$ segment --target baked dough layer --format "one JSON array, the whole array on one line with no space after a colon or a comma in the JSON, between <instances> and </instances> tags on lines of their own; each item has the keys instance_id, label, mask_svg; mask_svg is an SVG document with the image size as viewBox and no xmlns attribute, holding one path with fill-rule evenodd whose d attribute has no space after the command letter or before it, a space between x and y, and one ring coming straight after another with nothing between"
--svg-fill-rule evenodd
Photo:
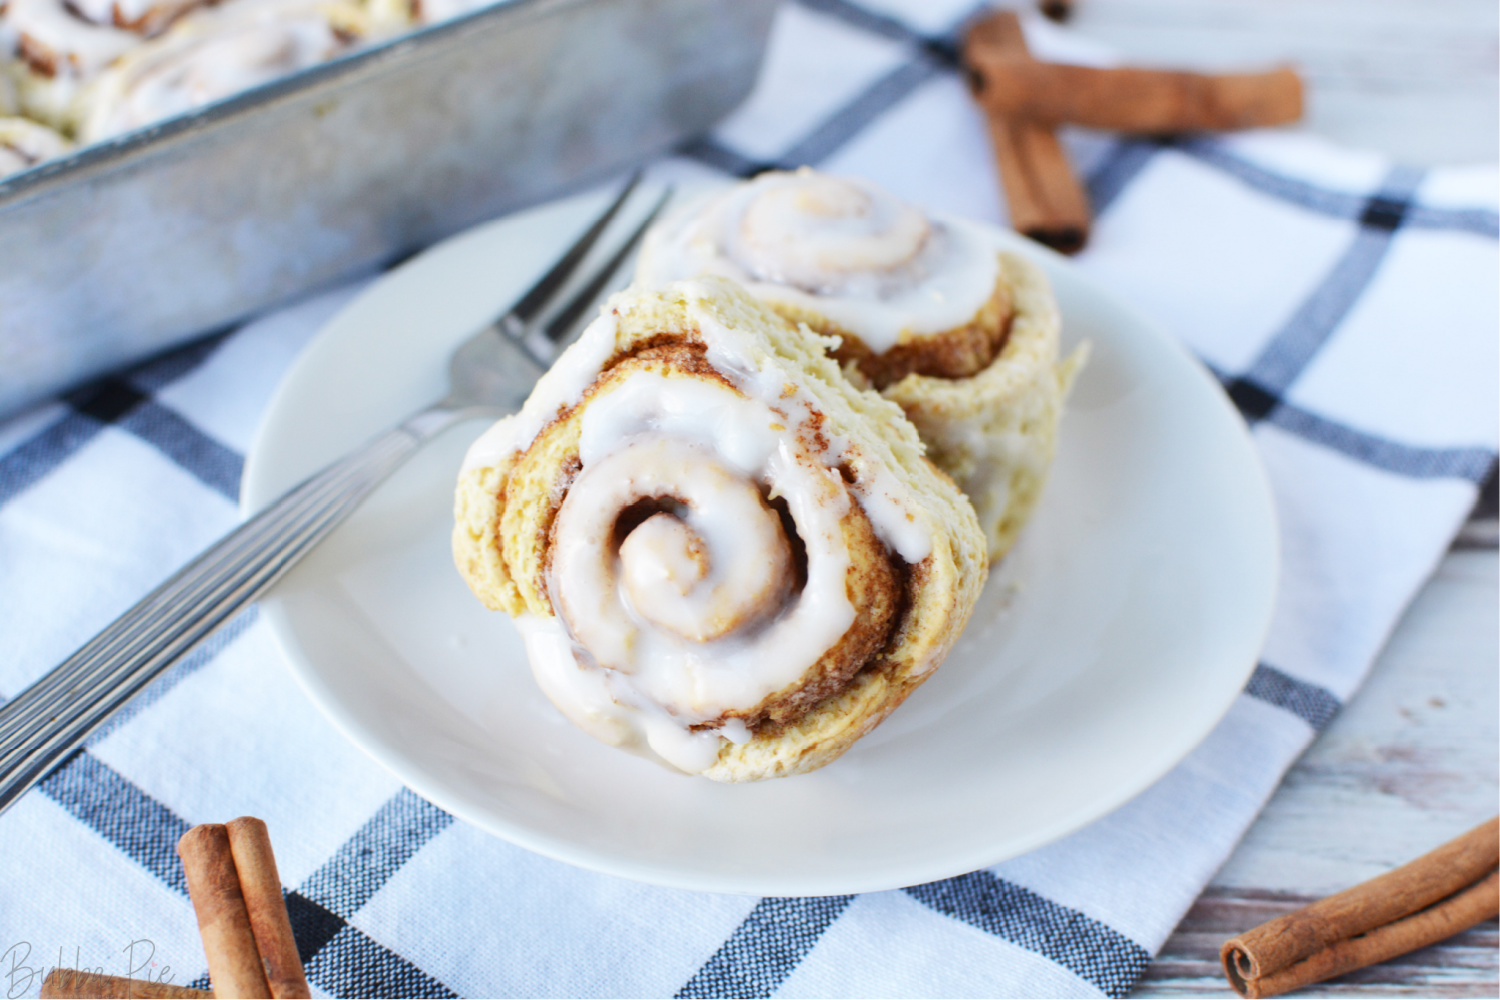
<instances>
[{"instance_id":1,"label":"baked dough layer","mask_svg":"<svg viewBox=\"0 0 1500 1000\"><path fill-rule=\"evenodd\" d=\"M990 366L969 378L949 379L913 374L883 389L882 396L898 404L916 427L933 462L955 480L973 504L986 537L990 560L999 560L1009 551L1040 499L1054 456L1058 425L1072 381L1088 355L1085 345L1059 363L1060 318L1048 280L1037 266L1018 254L1000 253L1002 277L1011 290L1012 316L1005 345Z\"/></svg>"}]
</instances>

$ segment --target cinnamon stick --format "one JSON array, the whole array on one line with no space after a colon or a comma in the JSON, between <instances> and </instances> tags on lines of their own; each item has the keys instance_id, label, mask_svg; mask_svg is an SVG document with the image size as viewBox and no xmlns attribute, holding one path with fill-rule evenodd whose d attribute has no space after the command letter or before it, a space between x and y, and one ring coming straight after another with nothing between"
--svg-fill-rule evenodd
<instances>
[{"instance_id":1,"label":"cinnamon stick","mask_svg":"<svg viewBox=\"0 0 1500 1000\"><path fill-rule=\"evenodd\" d=\"M1088 200L1051 125L987 110L988 125L1013 228L1027 236L1064 253L1078 252L1087 240L1091 214ZM1030 60L1018 18L1012 11L999 11L973 25L965 42L965 59L974 66L973 54L981 51L1006 53L1015 59Z\"/></svg>"},{"instance_id":2,"label":"cinnamon stick","mask_svg":"<svg viewBox=\"0 0 1500 1000\"><path fill-rule=\"evenodd\" d=\"M1075 176L1054 130L1038 123L991 116L989 122L992 145L1000 172L1012 226L1017 231L1062 253L1074 254L1086 244L1090 223L1090 208L1086 194Z\"/></svg>"},{"instance_id":3,"label":"cinnamon stick","mask_svg":"<svg viewBox=\"0 0 1500 1000\"><path fill-rule=\"evenodd\" d=\"M1133 68L1106 69L1040 62L992 45L979 45L966 52L969 64L978 76L977 97L988 110L1005 116L1054 123L1068 123L1127 133L1157 135L1204 131L1222 131L1287 124L1301 119L1304 105L1302 80L1294 70L1285 67L1262 73L1209 75L1189 72Z\"/></svg>"},{"instance_id":4,"label":"cinnamon stick","mask_svg":"<svg viewBox=\"0 0 1500 1000\"><path fill-rule=\"evenodd\" d=\"M178 841L177 850L182 860L203 943L214 993L220 997L267 998L271 996L254 936L231 850L227 828L222 824L204 824L191 829Z\"/></svg>"},{"instance_id":5,"label":"cinnamon stick","mask_svg":"<svg viewBox=\"0 0 1500 1000\"><path fill-rule=\"evenodd\" d=\"M48 973L38 994L44 1000L55 998L82 998L86 1000L97 998L139 998L143 1000L189 1000L214 997L211 992L166 983L106 975L78 970L58 968Z\"/></svg>"},{"instance_id":6,"label":"cinnamon stick","mask_svg":"<svg viewBox=\"0 0 1500 1000\"><path fill-rule=\"evenodd\" d=\"M1052 20L1060 23L1065 22L1072 17L1074 3L1070 0L1040 0L1038 6L1043 15Z\"/></svg>"},{"instance_id":7,"label":"cinnamon stick","mask_svg":"<svg viewBox=\"0 0 1500 1000\"><path fill-rule=\"evenodd\" d=\"M249 921L264 970L271 998L310 998L310 991L292 932L276 863L265 822L255 817L240 817L227 824L227 834Z\"/></svg>"},{"instance_id":8,"label":"cinnamon stick","mask_svg":"<svg viewBox=\"0 0 1500 1000\"><path fill-rule=\"evenodd\" d=\"M1221 947L1221 959L1228 982L1240 995L1249 998L1270 997L1400 955L1445 938L1500 913L1500 825L1499 816L1409 864L1230 939Z\"/></svg>"}]
</instances>

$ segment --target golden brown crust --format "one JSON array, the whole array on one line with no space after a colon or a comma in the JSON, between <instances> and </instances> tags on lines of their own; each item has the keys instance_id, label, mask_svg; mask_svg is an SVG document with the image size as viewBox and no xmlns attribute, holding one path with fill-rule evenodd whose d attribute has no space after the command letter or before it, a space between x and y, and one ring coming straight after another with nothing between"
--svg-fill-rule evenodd
<instances>
[{"instance_id":1,"label":"golden brown crust","mask_svg":"<svg viewBox=\"0 0 1500 1000\"><path fill-rule=\"evenodd\" d=\"M842 365L855 367L873 388L880 390L911 374L950 379L971 377L989 366L1002 350L1008 335L1012 314L1011 290L1002 273L990 297L969 322L948 330L918 336L903 332L897 344L883 353L876 354L856 335L821 315L786 303L775 303L772 307L792 321L805 323L817 334L840 337L840 346L833 351L833 357Z\"/></svg>"},{"instance_id":2,"label":"golden brown crust","mask_svg":"<svg viewBox=\"0 0 1500 1000\"><path fill-rule=\"evenodd\" d=\"M452 539L452 549L456 568L475 595L491 610L504 611L514 616L524 613L525 602L500 552L499 535L500 518L507 506L509 474L519 453L514 452L498 464L463 470L455 494L455 524Z\"/></svg>"},{"instance_id":3,"label":"golden brown crust","mask_svg":"<svg viewBox=\"0 0 1500 1000\"><path fill-rule=\"evenodd\" d=\"M958 483L975 507L987 540L991 560L998 560L1008 552L1039 501L1053 459L1058 425L1070 384L1087 355L1084 348L1059 361L1060 316L1048 280L1039 267L1020 255L1003 252L1000 256L1002 278L1011 290L1013 306L1010 332L1003 349L992 364L969 379L942 379L914 374L886 387L881 394L899 405L919 431L933 461Z\"/></svg>"}]
</instances>

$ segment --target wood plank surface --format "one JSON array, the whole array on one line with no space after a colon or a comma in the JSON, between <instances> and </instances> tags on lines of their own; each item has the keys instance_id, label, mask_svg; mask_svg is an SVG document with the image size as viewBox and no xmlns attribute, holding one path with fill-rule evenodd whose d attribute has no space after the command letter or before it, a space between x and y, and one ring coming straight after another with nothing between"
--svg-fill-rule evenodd
<instances>
[{"instance_id":1,"label":"wood plank surface","mask_svg":"<svg viewBox=\"0 0 1500 1000\"><path fill-rule=\"evenodd\" d=\"M1199 899L1155 961L1133 995L1140 997L1233 997L1220 968L1219 948L1223 941L1238 932L1311 903L1320 897L1299 894L1212 887ZM1293 994L1305 997L1479 997L1495 995L1495 955L1500 943L1500 932L1492 920L1444 942Z\"/></svg>"},{"instance_id":2,"label":"wood plank surface","mask_svg":"<svg viewBox=\"0 0 1500 1000\"><path fill-rule=\"evenodd\" d=\"M1494 484L1489 495L1397 627L1366 683L1293 769L1230 859L1169 939L1133 997L1233 997L1219 969L1218 946L1232 934L1398 866L1500 811L1500 560L1497 556ZM1219 70L1291 62L1304 73L1309 92L1308 132L1418 165L1495 162L1500 138L1500 7L1493 0L1077 0L1072 27L1135 63ZM1500 933L1491 921L1434 947L1299 992L1303 997L1500 997Z\"/></svg>"},{"instance_id":3,"label":"wood plank surface","mask_svg":"<svg viewBox=\"0 0 1500 1000\"><path fill-rule=\"evenodd\" d=\"M1402 161L1421 164L1495 162L1500 124L1500 91L1496 85L1500 7L1492 0L1077 0L1072 27L1141 63L1204 69L1225 69L1291 62L1304 74L1310 88L1306 129L1347 145L1380 150Z\"/></svg>"},{"instance_id":4,"label":"wood plank surface","mask_svg":"<svg viewBox=\"0 0 1500 1000\"><path fill-rule=\"evenodd\" d=\"M1217 951L1223 940L1270 918L1399 866L1496 813L1500 771L1500 652L1500 558L1493 549L1452 550L1402 620L1362 688L1290 772L1238 848L1165 945L1133 997L1233 997L1218 968ZM1497 925L1492 921L1430 949L1298 992L1303 997L1392 996L1489 997L1500 995Z\"/></svg>"}]
</instances>

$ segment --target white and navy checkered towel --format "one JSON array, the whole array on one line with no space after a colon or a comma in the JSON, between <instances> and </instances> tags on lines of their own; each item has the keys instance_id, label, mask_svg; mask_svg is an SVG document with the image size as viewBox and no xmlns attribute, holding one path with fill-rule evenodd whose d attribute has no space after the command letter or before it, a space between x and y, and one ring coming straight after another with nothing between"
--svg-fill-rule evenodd
<instances>
[{"instance_id":1,"label":"white and navy checkered towel","mask_svg":"<svg viewBox=\"0 0 1500 1000\"><path fill-rule=\"evenodd\" d=\"M855 897L753 899L662 889L577 870L490 838L419 799L338 737L299 692L252 609L174 670L0 820L0 991L34 996L45 968L60 964L204 984L204 959L173 843L190 824L258 814L272 829L296 935L315 988L331 994L401 996L1117 996L1126 994L1303 748L1355 690L1398 616L1442 554L1495 464L1497 439L1497 181L1495 168L1410 170L1287 132L1170 142L1077 141L1099 220L1080 267L1186 342L1218 376L1248 421L1274 487L1285 547L1278 609L1261 664L1224 722L1185 762L1129 805L1069 838L1011 862L941 882ZM271 391L301 346L357 289L346 286L0 422L0 695L18 692L236 521L239 466ZM869 178L933 210L1004 220L985 130L954 68L954 33L973 0L801 0L780 11L762 81L746 106L667 168L737 172L807 163Z\"/></svg>"}]
</instances>

